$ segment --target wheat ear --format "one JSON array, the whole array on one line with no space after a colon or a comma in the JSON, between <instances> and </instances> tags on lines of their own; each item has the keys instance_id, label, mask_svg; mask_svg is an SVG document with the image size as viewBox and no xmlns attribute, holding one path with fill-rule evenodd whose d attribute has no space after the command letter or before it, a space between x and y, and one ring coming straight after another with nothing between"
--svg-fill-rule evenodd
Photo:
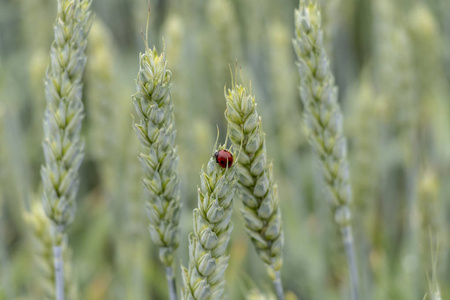
<instances>
[{"instance_id":1,"label":"wheat ear","mask_svg":"<svg viewBox=\"0 0 450 300\"><path fill-rule=\"evenodd\" d=\"M143 150L139 155L139 159L145 174L142 182L146 196L145 207L149 222L149 230L152 241L159 246L159 256L166 269L166 276L168 280L170 299L176 299L175 277L173 270L174 252L178 246L179 240L180 196L179 176L177 171L178 161L177 149L175 145L175 138L176 134L173 110L170 93L171 85L171 72L166 68L167 64L164 54L158 54L155 48L151 49L146 46L146 52L140 55L140 65L136 83L137 92L132 96L138 118L134 123L134 128Z\"/></svg>"},{"instance_id":2,"label":"wheat ear","mask_svg":"<svg viewBox=\"0 0 450 300\"><path fill-rule=\"evenodd\" d=\"M230 221L233 209L234 200L233 200L236 184L236 164L226 168L221 167L216 161L214 157L211 157L205 169L202 168L200 175L200 186L198 189L198 207L193 211L194 228L194 232L189 235L189 264L188 268L182 268L182 272L184 284L184 289L182 295L185 300L223 299L225 282L224 273L228 265L229 256L226 255L226 250L230 237L233 225ZM220 150L225 148L219 147Z\"/></svg>"},{"instance_id":3,"label":"wheat ear","mask_svg":"<svg viewBox=\"0 0 450 300\"><path fill-rule=\"evenodd\" d=\"M285 299L281 282L280 272L282 265L283 234L281 216L277 194L277 186L273 180L272 165L267 159L265 144L265 135L262 129L262 123L256 109L256 104L254 96L250 95L246 88L240 85L233 84L233 88L228 90L225 96L227 109L225 114L228 122L230 139L236 149L241 149L237 166L237 172L239 176L239 186L238 190L244 205L242 212L245 222L245 229L262 261L268 265L273 270L272 277L276 290L279 299Z\"/></svg>"},{"instance_id":4,"label":"wheat ear","mask_svg":"<svg viewBox=\"0 0 450 300\"><path fill-rule=\"evenodd\" d=\"M64 300L64 278L62 248L62 243L67 228L72 222L75 216L76 206L75 200L79 183L78 170L83 159L84 145L80 137L80 133L83 116L82 89L82 77L86 61L85 50L87 42L87 37L92 20L90 10L91 0L58 0L57 18L54 27L55 38L50 51L50 64L47 71L45 83L45 90L47 105L44 118L44 137L43 146L45 158L45 163L40 170L44 188L42 199L45 212L52 222L54 263L55 267L56 300Z\"/></svg>"},{"instance_id":5,"label":"wheat ear","mask_svg":"<svg viewBox=\"0 0 450 300\"><path fill-rule=\"evenodd\" d=\"M347 149L346 141L343 135L342 114L337 99L337 88L334 82L334 77L330 69L329 60L323 42L323 32L321 26L321 15L318 5L315 0L307 1L300 0L299 9L295 13L295 36L293 43L297 58L297 64L300 77L300 96L304 109L304 119L308 132L310 142L319 159L322 178L327 191L327 195L332 205L335 221L341 232L343 241L346 251L349 266L351 286L351 299L358 299L358 278L351 223L351 213L350 209L351 191L349 180L349 168L346 155Z\"/></svg>"}]
</instances>

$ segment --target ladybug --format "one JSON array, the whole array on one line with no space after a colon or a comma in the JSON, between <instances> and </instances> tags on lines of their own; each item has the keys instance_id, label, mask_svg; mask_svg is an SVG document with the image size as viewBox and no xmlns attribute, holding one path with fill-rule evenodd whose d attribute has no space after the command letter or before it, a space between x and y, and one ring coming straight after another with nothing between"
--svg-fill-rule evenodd
<instances>
[{"instance_id":1,"label":"ladybug","mask_svg":"<svg viewBox=\"0 0 450 300\"><path fill-rule=\"evenodd\" d=\"M223 168L231 167L233 163L233 156L229 151L225 150L219 150L221 151L217 151L214 155L215 158L217 163Z\"/></svg>"}]
</instances>

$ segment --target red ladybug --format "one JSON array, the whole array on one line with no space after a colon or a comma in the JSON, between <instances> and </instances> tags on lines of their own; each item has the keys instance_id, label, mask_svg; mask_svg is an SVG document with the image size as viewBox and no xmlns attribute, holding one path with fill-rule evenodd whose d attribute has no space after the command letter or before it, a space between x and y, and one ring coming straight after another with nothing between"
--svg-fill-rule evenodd
<instances>
[{"instance_id":1,"label":"red ladybug","mask_svg":"<svg viewBox=\"0 0 450 300\"><path fill-rule=\"evenodd\" d=\"M229 151L225 150L220 150L215 153L214 156L216 160L216 161L222 168L231 167L233 163L233 156Z\"/></svg>"}]
</instances>

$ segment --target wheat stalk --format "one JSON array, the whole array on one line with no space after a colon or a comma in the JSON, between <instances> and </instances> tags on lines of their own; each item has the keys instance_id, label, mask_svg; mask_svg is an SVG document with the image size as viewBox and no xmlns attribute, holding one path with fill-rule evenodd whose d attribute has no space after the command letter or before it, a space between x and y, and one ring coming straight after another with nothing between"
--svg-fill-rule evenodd
<instances>
[{"instance_id":1,"label":"wheat stalk","mask_svg":"<svg viewBox=\"0 0 450 300\"><path fill-rule=\"evenodd\" d=\"M46 216L42 206L36 201L34 201L30 212L24 212L24 219L28 225L30 236L31 244L33 251L35 263L38 269L36 273L37 286L42 292L39 297L45 297L45 299L55 299L55 275L53 263L53 252L52 248L53 244L51 233L51 222ZM72 272L70 262L69 264L71 254L67 244L67 240L64 240L62 244L62 249L64 260L64 267L65 293L68 299L77 299L76 290L76 286L71 276Z\"/></svg>"},{"instance_id":2,"label":"wheat stalk","mask_svg":"<svg viewBox=\"0 0 450 300\"><path fill-rule=\"evenodd\" d=\"M262 129L262 123L257 111L255 99L242 85L233 84L233 88L228 90L225 96L227 109L225 114L228 122L230 139L236 149L241 149L237 166L237 171L239 175L239 193L244 205L242 212L245 222L245 229L262 261L273 269L273 279L279 300L284 298L280 275L282 263L283 234L281 216L277 194L277 186L273 180L272 165L267 159L265 144L265 135Z\"/></svg>"},{"instance_id":3,"label":"wheat stalk","mask_svg":"<svg viewBox=\"0 0 450 300\"><path fill-rule=\"evenodd\" d=\"M145 174L142 182L146 196L146 202L145 206L149 222L150 235L153 242L159 246L159 257L165 267L171 299L176 299L175 279L173 271L173 260L174 253L179 243L180 194L180 189L177 169L178 163L178 156L175 141L176 134L173 110L170 93L171 72L166 68L167 64L163 53L159 56L155 48L151 49L146 46L146 52L140 55L140 65L136 83L137 92L133 95L133 99L138 119L134 124L134 128L143 150L139 155L139 159Z\"/></svg>"},{"instance_id":4,"label":"wheat stalk","mask_svg":"<svg viewBox=\"0 0 450 300\"><path fill-rule=\"evenodd\" d=\"M82 91L82 76L86 61L85 51L89 29L91 24L90 12L91 0L58 0L57 18L54 27L55 39L51 47L50 56L50 64L46 74L45 87L47 106L44 119L44 137L43 146L46 164L41 167L41 175L44 188L42 199L45 212L52 222L54 265L55 263L56 300L64 300L64 278L62 248L62 244L67 227L71 224L75 216L76 206L75 200L79 184L78 171L83 158L84 144L81 140L80 133L83 116Z\"/></svg>"},{"instance_id":5,"label":"wheat stalk","mask_svg":"<svg viewBox=\"0 0 450 300\"><path fill-rule=\"evenodd\" d=\"M351 284L351 293L352 299L358 299L358 278L351 223L350 203L351 199L351 188L349 182L349 168L346 155L347 149L346 141L343 135L342 121L343 117L337 99L337 88L334 82L334 77L330 69L329 62L323 42L323 35L320 10L316 1L301 1L299 7L295 12L295 22L296 28L293 43L297 58L297 65L301 80L300 85L300 96L304 109L304 119L308 132L310 142L319 159L322 178L325 186L328 198L331 202L334 213L334 219L341 232L349 264Z\"/></svg>"},{"instance_id":6,"label":"wheat stalk","mask_svg":"<svg viewBox=\"0 0 450 300\"><path fill-rule=\"evenodd\" d=\"M228 265L229 256L226 255L226 250L230 237L233 225L230 221L233 209L234 200L233 200L236 184L236 163L226 168L221 167L216 161L214 157L211 157L205 169L202 168L200 175L200 186L198 189L198 207L193 211L194 228L194 232L189 235L189 264L188 268L182 268L183 282L184 280L183 300L196 299L200 300L207 299L219 299L223 298L225 282L224 277L224 273ZM217 151L225 148L220 146Z\"/></svg>"}]
</instances>

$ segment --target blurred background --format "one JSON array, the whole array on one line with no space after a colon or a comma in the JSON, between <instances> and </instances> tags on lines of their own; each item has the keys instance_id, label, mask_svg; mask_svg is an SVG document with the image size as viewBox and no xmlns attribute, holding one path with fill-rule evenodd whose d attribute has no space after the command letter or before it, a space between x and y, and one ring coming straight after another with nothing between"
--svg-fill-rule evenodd
<instances>
[{"instance_id":1,"label":"blurred background","mask_svg":"<svg viewBox=\"0 0 450 300\"><path fill-rule=\"evenodd\" d=\"M352 205L355 242L357 248L362 299L423 299L436 289L434 284L439 283L442 299L450 297L450 259L449 255L450 199L450 2L446 0L322 0L321 4L325 41L336 78L348 142L354 200ZM348 274L342 243L320 185L314 158L304 131L298 88L299 81L291 40L294 35L294 10L298 5L297 0L151 0L149 44L165 51L172 77L172 95L178 132L177 139L180 162L183 207L181 240L176 269L188 262L187 235L192 229L192 210L197 204L198 173L211 156L218 124L224 141L226 131L224 85L230 86L230 67L241 66L243 79L255 95L266 135L268 155L273 160L285 231L283 282L288 299L346 299L348 294ZM131 96L135 91L139 52L145 51L141 32L146 26L148 0L93 0L95 20L89 36L83 98L86 114L82 133L86 142L86 155L80 171L81 181L76 219L69 231L70 251L66 252L69 294L78 299L167 299L166 281L156 248L150 243L140 184L141 170L137 158L139 145L131 126L133 109ZM53 34L52 26L56 15L56 0L0 0L0 299L45 299L53 283L47 220L43 214L40 198L42 189L39 172L44 159L41 144L43 135L42 122L45 107L44 80ZM233 235L229 245L230 263L226 273L228 299L273 299L271 281L244 232L237 200Z\"/></svg>"}]
</instances>

